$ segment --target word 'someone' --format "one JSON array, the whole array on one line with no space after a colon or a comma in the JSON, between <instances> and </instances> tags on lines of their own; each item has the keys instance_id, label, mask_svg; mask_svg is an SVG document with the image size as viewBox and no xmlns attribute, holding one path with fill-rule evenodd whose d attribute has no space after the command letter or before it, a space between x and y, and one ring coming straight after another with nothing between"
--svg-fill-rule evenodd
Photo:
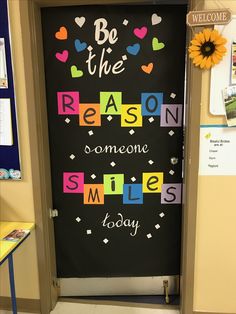
<instances>
[{"instance_id":1,"label":"word 'someone'","mask_svg":"<svg viewBox=\"0 0 236 314\"><path fill-rule=\"evenodd\" d=\"M142 145L138 144L130 145L132 144L128 145L123 145L119 146L115 145L106 145L104 146L98 145L92 148L88 145L85 145L84 150L85 153L88 154L92 153L101 154L103 153L108 154L106 153L113 154L141 154L141 153L145 154L149 152L149 149L147 144Z\"/></svg>"}]
</instances>

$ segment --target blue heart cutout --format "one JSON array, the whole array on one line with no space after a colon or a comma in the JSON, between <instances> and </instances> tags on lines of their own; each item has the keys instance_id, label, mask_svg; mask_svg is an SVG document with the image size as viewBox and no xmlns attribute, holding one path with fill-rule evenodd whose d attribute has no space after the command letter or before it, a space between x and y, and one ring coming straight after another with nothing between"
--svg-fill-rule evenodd
<instances>
[{"instance_id":1,"label":"blue heart cutout","mask_svg":"<svg viewBox=\"0 0 236 314\"><path fill-rule=\"evenodd\" d=\"M82 42L78 39L76 39L74 43L75 44L75 48L77 52L81 52L87 48L87 43L83 42Z\"/></svg>"},{"instance_id":2,"label":"blue heart cutout","mask_svg":"<svg viewBox=\"0 0 236 314\"><path fill-rule=\"evenodd\" d=\"M140 45L141 44L137 43L136 44L128 46L126 49L129 54L133 55L137 55L139 53L140 49Z\"/></svg>"}]
</instances>

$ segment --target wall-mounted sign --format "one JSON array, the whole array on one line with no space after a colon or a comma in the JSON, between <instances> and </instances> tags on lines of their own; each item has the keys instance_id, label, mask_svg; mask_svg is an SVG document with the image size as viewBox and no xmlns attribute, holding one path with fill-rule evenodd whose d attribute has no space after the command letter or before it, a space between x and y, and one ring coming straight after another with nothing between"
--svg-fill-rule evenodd
<instances>
[{"instance_id":1,"label":"wall-mounted sign","mask_svg":"<svg viewBox=\"0 0 236 314\"><path fill-rule=\"evenodd\" d=\"M225 125L202 125L200 129L200 150L199 171L199 175L206 175L210 176L215 175L219 175L236 176L236 165L235 161L236 157L236 153L235 149L236 143L236 129L233 127L228 127Z\"/></svg>"},{"instance_id":2,"label":"wall-mounted sign","mask_svg":"<svg viewBox=\"0 0 236 314\"><path fill-rule=\"evenodd\" d=\"M227 24L231 21L232 15L231 11L228 9L217 9L219 10L214 10L194 11L190 11L187 15L186 21L188 26L196 26L213 25L220 24L218 25L223 25Z\"/></svg>"}]
</instances>

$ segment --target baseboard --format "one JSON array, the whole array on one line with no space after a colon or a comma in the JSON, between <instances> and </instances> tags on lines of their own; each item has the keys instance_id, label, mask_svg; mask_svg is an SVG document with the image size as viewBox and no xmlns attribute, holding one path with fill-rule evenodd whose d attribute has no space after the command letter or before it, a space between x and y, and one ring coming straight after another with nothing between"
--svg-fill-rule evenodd
<instances>
[{"instance_id":1,"label":"baseboard","mask_svg":"<svg viewBox=\"0 0 236 314\"><path fill-rule=\"evenodd\" d=\"M40 300L38 299L33 299L17 298L17 308L19 312L39 313L40 313ZM0 297L0 309L3 310L12 310L11 299L10 297Z\"/></svg>"}]
</instances>

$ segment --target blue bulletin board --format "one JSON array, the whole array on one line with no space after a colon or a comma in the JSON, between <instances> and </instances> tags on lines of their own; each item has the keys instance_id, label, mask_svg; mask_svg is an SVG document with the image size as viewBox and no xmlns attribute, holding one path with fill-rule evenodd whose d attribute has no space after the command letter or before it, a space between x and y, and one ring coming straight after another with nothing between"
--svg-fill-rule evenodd
<instances>
[{"instance_id":1,"label":"blue bulletin board","mask_svg":"<svg viewBox=\"0 0 236 314\"><path fill-rule=\"evenodd\" d=\"M7 0L1 0L0 3L0 75L0 139L0 179L10 179L17 180L21 178L20 166L19 149L17 130L17 120L15 102L15 98L13 74L12 61L11 55L9 26L8 15L8 9Z\"/></svg>"}]
</instances>

